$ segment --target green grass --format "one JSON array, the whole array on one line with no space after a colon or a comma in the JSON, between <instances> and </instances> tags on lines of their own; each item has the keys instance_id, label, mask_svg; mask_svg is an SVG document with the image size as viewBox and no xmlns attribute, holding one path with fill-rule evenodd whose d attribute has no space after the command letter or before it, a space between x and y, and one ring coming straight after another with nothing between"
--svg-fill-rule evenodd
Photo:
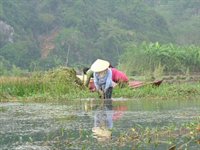
<instances>
[{"instance_id":1,"label":"green grass","mask_svg":"<svg viewBox=\"0 0 200 150\"><path fill-rule=\"evenodd\" d=\"M98 98L98 94L95 92L90 92L82 83L76 76L76 72L72 69L68 68L58 68L58 69L47 71L49 72L43 72L35 74L30 77L0 77L0 101L24 100L27 101L29 100L34 101L49 101L54 100L61 101L77 99L90 98ZM147 85L143 87L133 89L128 87L122 88L117 87L113 89L113 93L112 98L133 98L164 99L177 99L175 98L181 99L198 98L200 95L200 83L198 82L194 83L190 83L170 84L164 82L158 87L152 87L151 85Z\"/></svg>"},{"instance_id":2,"label":"green grass","mask_svg":"<svg viewBox=\"0 0 200 150\"><path fill-rule=\"evenodd\" d=\"M30 100L37 101L62 100L68 100L86 98L98 98L97 92L91 92L85 88L79 88L70 86L66 83L57 81L58 82L40 82L42 81L28 79L24 81L25 80L14 82L5 82L0 85L0 101L9 100ZM163 83L158 87L147 86L143 87L134 89L128 87L124 88L114 88L112 98L137 98L160 99L174 99L179 98L183 99L187 98L198 98L200 95L200 84L198 83L193 84L189 83L177 84L171 84Z\"/></svg>"},{"instance_id":3,"label":"green grass","mask_svg":"<svg viewBox=\"0 0 200 150\"><path fill-rule=\"evenodd\" d=\"M76 73L73 69L67 68L58 68L58 69L47 71L49 72L43 72L34 74L30 77L1 77L0 80L0 101L25 100L31 100L41 102L39 101L62 100L70 100L80 98L92 97L96 97L98 95L95 93L91 93L87 88L83 86L82 82L76 77Z\"/></svg>"},{"instance_id":4,"label":"green grass","mask_svg":"<svg viewBox=\"0 0 200 150\"><path fill-rule=\"evenodd\" d=\"M135 98L145 98L152 99L157 98L162 99L181 98L192 98L199 97L200 95L200 84L198 83L191 83L173 84L163 83L158 87L146 86L144 87L132 89L127 87L122 89L118 88L114 89L113 93L113 97L118 97Z\"/></svg>"}]
</instances>

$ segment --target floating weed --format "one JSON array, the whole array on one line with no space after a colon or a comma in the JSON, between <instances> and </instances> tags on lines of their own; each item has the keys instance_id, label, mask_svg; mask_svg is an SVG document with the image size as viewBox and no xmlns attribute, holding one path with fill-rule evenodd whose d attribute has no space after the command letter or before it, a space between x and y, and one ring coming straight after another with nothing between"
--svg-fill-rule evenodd
<instances>
[{"instance_id":1,"label":"floating weed","mask_svg":"<svg viewBox=\"0 0 200 150\"><path fill-rule=\"evenodd\" d=\"M195 143L199 143L199 136L197 132L195 133L196 128L194 128L198 125L197 122L192 122L190 123L186 123L180 128L178 128L174 125L162 127L143 127L139 124L135 125L134 128L131 128L125 131L121 131L119 135L116 138L115 142L117 142L118 146L122 147L128 143L132 143L132 148L135 149L144 149L147 147L155 147L152 149L156 149L162 145L167 148L173 150L174 148L183 149L188 148L191 144L194 145Z\"/></svg>"},{"instance_id":2,"label":"floating weed","mask_svg":"<svg viewBox=\"0 0 200 150\"><path fill-rule=\"evenodd\" d=\"M72 121L77 119L77 116L75 115L68 115L64 116L60 116L59 118L56 118L56 121L63 122Z\"/></svg>"}]
</instances>

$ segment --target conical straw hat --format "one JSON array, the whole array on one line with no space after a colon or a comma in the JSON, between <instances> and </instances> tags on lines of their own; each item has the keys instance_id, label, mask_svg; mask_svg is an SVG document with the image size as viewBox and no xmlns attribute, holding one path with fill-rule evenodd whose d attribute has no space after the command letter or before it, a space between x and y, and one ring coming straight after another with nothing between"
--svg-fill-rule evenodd
<instances>
[{"instance_id":1,"label":"conical straw hat","mask_svg":"<svg viewBox=\"0 0 200 150\"><path fill-rule=\"evenodd\" d=\"M91 70L94 72L100 72L105 70L109 67L110 63L108 61L100 59L97 59L91 66Z\"/></svg>"}]
</instances>

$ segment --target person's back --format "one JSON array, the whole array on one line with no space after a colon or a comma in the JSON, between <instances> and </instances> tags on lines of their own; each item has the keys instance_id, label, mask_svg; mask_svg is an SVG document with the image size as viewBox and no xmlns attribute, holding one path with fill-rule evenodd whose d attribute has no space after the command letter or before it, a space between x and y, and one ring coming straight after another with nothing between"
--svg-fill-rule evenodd
<instances>
[{"instance_id":1,"label":"person's back","mask_svg":"<svg viewBox=\"0 0 200 150\"><path fill-rule=\"evenodd\" d=\"M124 73L120 71L115 68L111 68L112 72L112 80L117 83L122 82L128 82L128 78L125 73Z\"/></svg>"}]
</instances>

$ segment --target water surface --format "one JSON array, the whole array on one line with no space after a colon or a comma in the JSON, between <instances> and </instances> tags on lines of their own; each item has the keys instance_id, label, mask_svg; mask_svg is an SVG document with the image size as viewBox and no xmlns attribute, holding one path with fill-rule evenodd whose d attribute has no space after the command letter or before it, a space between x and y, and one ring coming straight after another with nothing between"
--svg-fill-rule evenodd
<instances>
[{"instance_id":1,"label":"water surface","mask_svg":"<svg viewBox=\"0 0 200 150\"><path fill-rule=\"evenodd\" d=\"M185 101L181 100L130 100L116 99L112 101L103 102L100 100L80 100L55 103L24 103L20 102L6 103L0 103L0 149L5 150L9 149L14 150L29 150L72 149L134 149L168 149L171 147L176 146L176 148L184 148L192 150L200 149L200 144L198 144L200 139L199 130L196 129L200 123L200 100L189 100Z\"/></svg>"}]
</instances>

